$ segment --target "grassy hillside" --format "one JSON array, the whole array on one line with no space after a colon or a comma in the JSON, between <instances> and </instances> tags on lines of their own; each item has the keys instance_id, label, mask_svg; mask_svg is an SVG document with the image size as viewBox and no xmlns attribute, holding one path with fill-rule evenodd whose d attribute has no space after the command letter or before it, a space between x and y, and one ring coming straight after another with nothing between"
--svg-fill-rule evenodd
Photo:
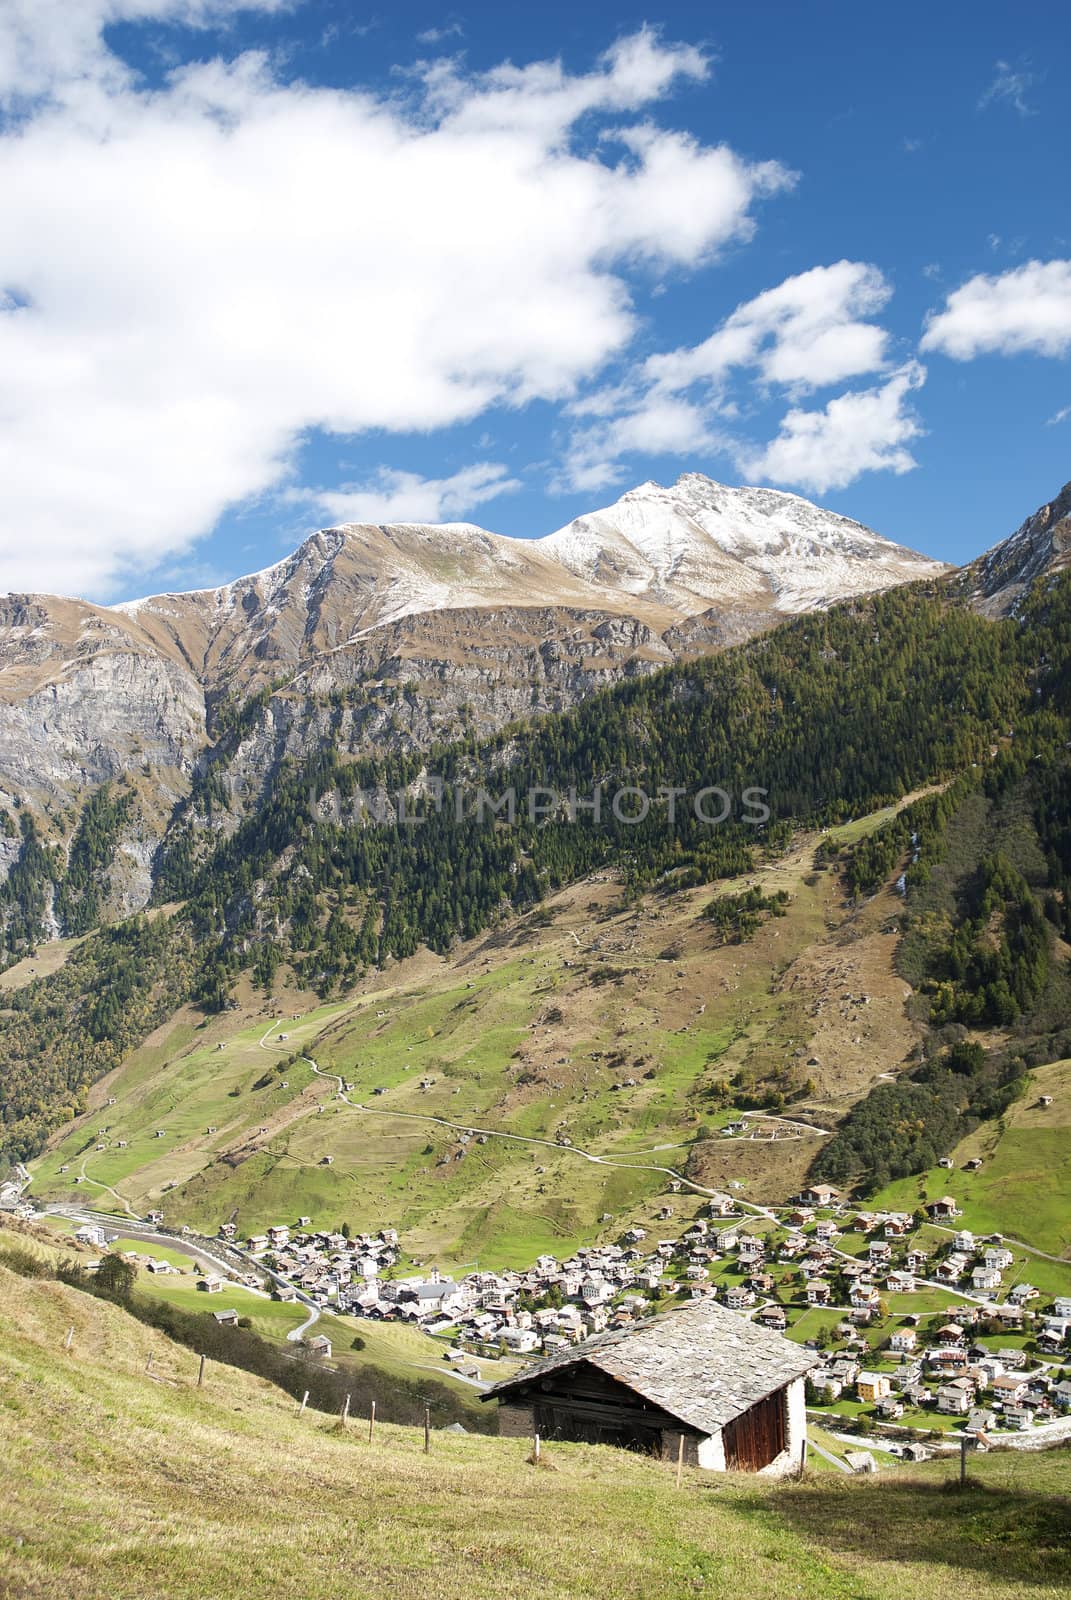
<instances>
[{"instance_id":1,"label":"grassy hillside","mask_svg":"<svg viewBox=\"0 0 1071 1600\"><path fill-rule=\"evenodd\" d=\"M34 1195L141 1212L160 1204L168 1218L212 1232L228 1217L250 1230L304 1213L320 1224L400 1227L409 1254L450 1264L528 1264L543 1248L560 1254L601 1232L657 1218L673 1167L702 1187L740 1186L740 1194L760 1201L783 1199L799 1185L824 1135L791 1125L802 1114L824 1128L883 1074L899 1071L919 1035L904 1011L909 989L894 971L896 898L888 891L859 906L847 904L834 873L814 868L818 835L805 835L747 876L718 886L626 900L610 874L597 874L500 931L464 944L447 959L427 955L392 967L344 1001L318 1006L286 991L269 1004L247 989L244 1008L198 1023L183 1011L91 1092L92 1107L34 1165ZM705 912L746 890L788 897L781 916L766 916L741 943L728 942ZM744 1104L768 1109L755 1139L726 1139L720 1131ZM889 817L886 810L836 831L846 842L863 836ZM334 1079L315 1075L302 1051L351 1086L346 1104ZM702 1197L686 1190L671 1202L682 1215ZM463 1142L465 1127L492 1130Z\"/></svg>"},{"instance_id":2,"label":"grassy hillside","mask_svg":"<svg viewBox=\"0 0 1071 1600\"><path fill-rule=\"evenodd\" d=\"M1066 1060L1034 1069L1027 1090L999 1121L982 1124L952 1152L953 1170L937 1168L890 1186L876 1195L874 1204L911 1210L921 1202L951 1193L963 1210L963 1225L979 1232L999 1232L1028 1241L1048 1254L1071 1260L1071 1061ZM1026 1273L1039 1289L1047 1286L1037 1274L1045 1272L1044 1263L1030 1262ZM966 1162L979 1157L983 1165L976 1171L966 1171ZM1041 1096L1052 1096L1052 1105L1042 1106Z\"/></svg>"},{"instance_id":3,"label":"grassy hillside","mask_svg":"<svg viewBox=\"0 0 1071 1600\"><path fill-rule=\"evenodd\" d=\"M1062 1592L1071 1576L1066 1497L1071 1487L1071 1456L993 1457L975 1462L978 1484L965 1495L941 1493L945 1465L862 1483L819 1471L792 1486L687 1473L678 1493L671 1470L609 1449L563 1445L547 1452L546 1471L526 1465L526 1443L437 1434L426 1458L419 1431L383 1426L370 1446L359 1422L344 1432L246 1374L212 1366L205 1389L195 1388L195 1359L116 1308L59 1284L19 1280L0 1268L0 1436L7 1470L0 1481L0 1594L54 1600L214 1600L231 1592L252 1600L294 1590L313 1600L368 1588L413 1588L442 1600L511 1600L537 1592L551 1600L709 1597L898 1600L903 1596L1045 1600ZM76 1330L69 1355L61 1346L71 1325Z\"/></svg>"}]
</instances>

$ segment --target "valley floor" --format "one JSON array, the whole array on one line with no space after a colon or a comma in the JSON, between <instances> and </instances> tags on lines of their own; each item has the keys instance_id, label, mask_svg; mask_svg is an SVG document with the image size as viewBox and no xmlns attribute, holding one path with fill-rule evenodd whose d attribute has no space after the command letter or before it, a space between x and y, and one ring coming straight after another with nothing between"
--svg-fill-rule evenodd
<instances>
[{"instance_id":1,"label":"valley floor","mask_svg":"<svg viewBox=\"0 0 1071 1600\"><path fill-rule=\"evenodd\" d=\"M196 1358L106 1303L57 1283L19 1279L0 1266L0 1595L11 1600L257 1600L292 1592L316 1600L351 1592L417 1590L431 1600L516 1600L536 1593L544 1600L640 1600L732 1595L735 1600L874 1600L1049 1599L1071 1584L1071 1453L989 1457L972 1462L972 1485L964 1494L949 1491L950 1465L938 1463L860 1481L818 1471L791 1485L688 1472L678 1492L671 1470L610 1448L555 1446L539 1471L526 1463L526 1443L435 1433L428 1457L419 1431L383 1426L370 1446L363 1423L341 1429L245 1373L211 1366L205 1388L196 1388Z\"/></svg>"}]
</instances>

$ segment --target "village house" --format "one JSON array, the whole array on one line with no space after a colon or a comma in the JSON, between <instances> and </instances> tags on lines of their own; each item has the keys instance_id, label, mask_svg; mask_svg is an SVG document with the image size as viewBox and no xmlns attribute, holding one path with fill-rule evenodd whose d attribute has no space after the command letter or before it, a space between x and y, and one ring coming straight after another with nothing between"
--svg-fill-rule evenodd
<instances>
[{"instance_id":1,"label":"village house","mask_svg":"<svg viewBox=\"0 0 1071 1600\"><path fill-rule=\"evenodd\" d=\"M1019 1403L1027 1393L1028 1377L1020 1372L1004 1372L994 1377L991 1387L994 1399L1001 1401L1005 1406Z\"/></svg>"},{"instance_id":2,"label":"village house","mask_svg":"<svg viewBox=\"0 0 1071 1600\"><path fill-rule=\"evenodd\" d=\"M733 1285L725 1288L724 1292L725 1304L732 1311L742 1311L755 1304L755 1297L754 1293L742 1285Z\"/></svg>"},{"instance_id":3,"label":"village house","mask_svg":"<svg viewBox=\"0 0 1071 1600\"><path fill-rule=\"evenodd\" d=\"M856 1381L856 1389L859 1399L865 1403L874 1404L888 1397L891 1393L891 1385L889 1377L885 1374L880 1374L869 1372L860 1372Z\"/></svg>"},{"instance_id":4,"label":"village house","mask_svg":"<svg viewBox=\"0 0 1071 1600\"><path fill-rule=\"evenodd\" d=\"M958 1283L964 1276L968 1268L969 1262L966 1257L954 1252L939 1263L935 1272L936 1279L942 1283L951 1284Z\"/></svg>"},{"instance_id":5,"label":"village house","mask_svg":"<svg viewBox=\"0 0 1071 1600\"><path fill-rule=\"evenodd\" d=\"M578 1349L555 1355L494 1386L483 1399L498 1401L501 1433L518 1438L538 1432L542 1438L613 1444L675 1461L683 1437L685 1462L709 1469L789 1471L800 1461L806 1434L804 1378L818 1357L706 1299L588 1341Z\"/></svg>"},{"instance_id":6,"label":"village house","mask_svg":"<svg viewBox=\"0 0 1071 1600\"><path fill-rule=\"evenodd\" d=\"M944 1414L967 1414L971 1408L973 1397L973 1386L966 1378L953 1380L939 1387L937 1393L937 1409Z\"/></svg>"},{"instance_id":7,"label":"village house","mask_svg":"<svg viewBox=\"0 0 1071 1600\"><path fill-rule=\"evenodd\" d=\"M970 1274L972 1287L975 1292L994 1292L1000 1287L1002 1279L1001 1273L998 1269L983 1265L979 1265L973 1268Z\"/></svg>"},{"instance_id":8,"label":"village house","mask_svg":"<svg viewBox=\"0 0 1071 1600\"><path fill-rule=\"evenodd\" d=\"M756 1264L764 1259L765 1249L763 1240L755 1235L746 1234L740 1237L738 1252L738 1259L741 1265L752 1265Z\"/></svg>"},{"instance_id":9,"label":"village house","mask_svg":"<svg viewBox=\"0 0 1071 1600\"><path fill-rule=\"evenodd\" d=\"M825 1208L835 1204L841 1200L841 1192L830 1185L819 1184L803 1188L798 1195L798 1201L801 1205Z\"/></svg>"},{"instance_id":10,"label":"village house","mask_svg":"<svg viewBox=\"0 0 1071 1600\"><path fill-rule=\"evenodd\" d=\"M783 1333L787 1325L787 1317L784 1307L775 1303L770 1303L760 1309L754 1320L760 1325Z\"/></svg>"}]
</instances>

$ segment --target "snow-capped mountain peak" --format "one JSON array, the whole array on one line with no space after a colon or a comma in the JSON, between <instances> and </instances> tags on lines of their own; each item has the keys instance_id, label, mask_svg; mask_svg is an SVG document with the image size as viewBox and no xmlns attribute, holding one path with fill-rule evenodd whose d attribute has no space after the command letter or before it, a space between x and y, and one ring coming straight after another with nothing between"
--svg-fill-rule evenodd
<instances>
[{"instance_id":1,"label":"snow-capped mountain peak","mask_svg":"<svg viewBox=\"0 0 1071 1600\"><path fill-rule=\"evenodd\" d=\"M650 593L682 606L704 601L708 606L730 597L763 600L782 611L801 610L839 598L937 574L942 565L886 540L856 521L823 509L798 496L767 488L726 486L697 473L685 473L671 488L647 482L628 492L613 505L581 517L540 543L571 571L594 582L615 578L633 594Z\"/></svg>"}]
</instances>

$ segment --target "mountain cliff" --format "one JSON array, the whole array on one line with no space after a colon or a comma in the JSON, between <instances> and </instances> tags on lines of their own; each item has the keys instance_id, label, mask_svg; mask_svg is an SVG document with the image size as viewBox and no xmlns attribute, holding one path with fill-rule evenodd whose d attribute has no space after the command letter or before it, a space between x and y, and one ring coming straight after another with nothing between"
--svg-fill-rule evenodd
<instances>
[{"instance_id":1,"label":"mountain cliff","mask_svg":"<svg viewBox=\"0 0 1071 1600\"><path fill-rule=\"evenodd\" d=\"M366 687L374 701L338 731L350 748L419 747L469 728L484 734L520 717L563 709L626 673L641 672L745 638L783 616L942 571L940 565L890 543L847 519L773 491L728 488L690 473L669 489L650 484L542 539L510 539L467 525L348 525L320 531L268 569L211 590L154 596L110 607L51 596L11 595L0 601L0 798L66 804L93 785L125 775L151 777L150 808L164 815L184 792L227 709L270 685L284 696L263 718L255 759L307 752L324 733L324 701Z\"/></svg>"},{"instance_id":2,"label":"mountain cliff","mask_svg":"<svg viewBox=\"0 0 1071 1600\"><path fill-rule=\"evenodd\" d=\"M999 543L964 569L962 579L975 605L986 614L996 616L1009 614L1034 580L1071 566L1071 483L1067 483L1053 501L1040 507L1007 539Z\"/></svg>"}]
</instances>

